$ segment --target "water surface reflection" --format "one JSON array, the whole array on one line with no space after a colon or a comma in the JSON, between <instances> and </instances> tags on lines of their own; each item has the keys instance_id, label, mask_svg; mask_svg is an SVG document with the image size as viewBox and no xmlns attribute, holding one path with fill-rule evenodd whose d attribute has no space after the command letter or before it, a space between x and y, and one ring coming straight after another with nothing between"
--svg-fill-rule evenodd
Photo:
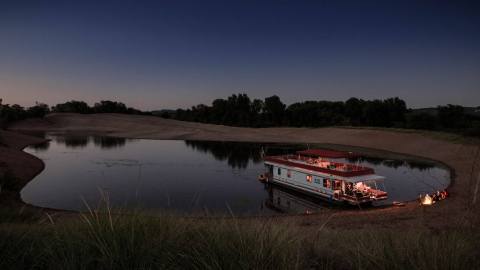
<instances>
[{"instance_id":1,"label":"water surface reflection","mask_svg":"<svg viewBox=\"0 0 480 270\"><path fill-rule=\"evenodd\" d=\"M139 207L154 211L162 209L185 213L234 213L240 215L267 215L279 212L290 213L317 212L327 209L330 205L307 196L276 187L265 186L257 181L257 177L263 170L262 153L270 155L293 153L309 146L300 144L285 144L201 141L139 140L110 137L55 135L46 136L51 140L48 144L30 147L25 150L45 160L46 169L23 189L22 197L26 202L40 206L63 209L80 210L85 209L84 201L95 206L100 199L100 192L108 194L111 204L116 207ZM344 161L374 167L376 173L387 177L387 187L390 197L389 201L396 200L402 201L415 199L418 194L446 187L449 182L449 171L430 162L417 162L367 157L360 157Z\"/></svg>"}]
</instances>

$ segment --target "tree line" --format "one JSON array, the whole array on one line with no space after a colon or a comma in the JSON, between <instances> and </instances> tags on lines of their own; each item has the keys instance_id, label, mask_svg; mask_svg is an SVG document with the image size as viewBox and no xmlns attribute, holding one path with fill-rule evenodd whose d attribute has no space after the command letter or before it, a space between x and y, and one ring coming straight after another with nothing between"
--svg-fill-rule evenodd
<instances>
[{"instance_id":1,"label":"tree line","mask_svg":"<svg viewBox=\"0 0 480 270\"><path fill-rule=\"evenodd\" d=\"M186 110L178 109L172 117L178 120L201 122L234 126L257 127L285 126L304 127L318 127L340 125L365 126L376 126L391 127L398 126L405 122L405 115L408 110L404 101L398 98L391 98L384 100L377 100L367 101L355 98L351 98L345 102L337 101L307 101L295 103L286 106L276 94L263 100L255 99L251 100L246 94L235 94L225 99L217 99L213 101L211 106L201 104Z\"/></svg>"},{"instance_id":2,"label":"tree line","mask_svg":"<svg viewBox=\"0 0 480 270\"><path fill-rule=\"evenodd\" d=\"M50 113L79 113L83 114L102 113L112 113L135 114L151 114L148 112L144 112L135 108L127 107L124 103L115 101L105 100L96 103L92 106L89 106L85 101L70 101L63 103L61 103L51 107L43 103L37 103L33 106L25 108L17 104L9 105L11 104L2 104L2 99L0 99L0 127L3 127L9 123L12 122L29 118L41 118Z\"/></svg>"},{"instance_id":3,"label":"tree line","mask_svg":"<svg viewBox=\"0 0 480 270\"><path fill-rule=\"evenodd\" d=\"M351 98L345 101L307 101L294 103L288 106L282 102L280 98L276 95L263 99L251 99L245 94L234 94L225 99L215 99L210 106L202 104L194 106L189 109L179 109L174 112L163 116L173 118L178 120L246 127L278 127L283 126L300 127L351 126L363 126L435 130L461 133L467 135L480 136L480 115L468 114L463 106L455 105L439 106L428 111L408 109L405 101L397 97L384 99L366 100L355 98Z\"/></svg>"},{"instance_id":4,"label":"tree line","mask_svg":"<svg viewBox=\"0 0 480 270\"><path fill-rule=\"evenodd\" d=\"M127 106L122 102L103 100L90 107L85 101L70 101L50 107L42 102L27 108L17 105L2 104L0 98L0 128L10 122L27 118L42 117L50 112L63 113L80 113L84 114L97 113L117 113L154 115L179 120L232 126L249 127L278 127L287 126L296 127L363 126L399 128L432 130L454 132L474 136L480 136L480 110L474 114L466 108L458 105L449 105L423 110L408 109L405 101L397 97L384 99L366 100L355 98L351 98L345 101L307 101L294 103L288 106L276 95L260 99L252 99L246 94L232 94L225 99L215 99L211 105L200 104L187 109L183 109L146 112Z\"/></svg>"}]
</instances>

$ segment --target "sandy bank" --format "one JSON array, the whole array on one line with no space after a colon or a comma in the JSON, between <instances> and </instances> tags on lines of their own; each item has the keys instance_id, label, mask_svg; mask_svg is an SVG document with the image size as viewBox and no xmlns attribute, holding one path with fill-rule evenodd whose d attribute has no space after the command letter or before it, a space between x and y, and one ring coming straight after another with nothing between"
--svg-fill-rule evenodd
<instances>
[{"instance_id":1,"label":"sandy bank","mask_svg":"<svg viewBox=\"0 0 480 270\"><path fill-rule=\"evenodd\" d=\"M439 161L454 169L455 173L454 183L450 188L451 198L445 202L439 203L430 208L419 207L415 204L411 204L406 207L371 211L342 212L337 214L328 221L331 226L366 226L379 225L389 227L426 225L433 227L468 225L478 220L480 198L473 204L477 192L480 179L480 163L477 157L480 145L470 144L461 144L411 132L397 132L385 130L330 128L264 128L260 129L231 127L178 121L147 116L108 114L87 115L69 114L52 114L43 119L32 119L16 123L10 127L11 131L86 132L96 134L106 134L129 138L170 139L219 140L244 141L324 143L370 148L422 157ZM18 150L31 139L18 137L18 146L9 150L2 147L1 153L12 151L9 155L18 155L18 160L7 165L17 169L13 172L23 179L34 176L39 170L38 160ZM327 217L312 216L303 218L301 222L308 224L321 224ZM15 146L15 138L10 142ZM1 161L7 160L2 156ZM13 136L11 132L6 135Z\"/></svg>"}]
</instances>

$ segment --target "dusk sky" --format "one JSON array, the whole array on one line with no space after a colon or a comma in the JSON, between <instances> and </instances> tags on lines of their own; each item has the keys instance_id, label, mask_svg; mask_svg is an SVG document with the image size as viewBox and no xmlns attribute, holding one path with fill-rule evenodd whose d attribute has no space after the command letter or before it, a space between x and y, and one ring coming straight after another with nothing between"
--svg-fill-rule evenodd
<instances>
[{"instance_id":1,"label":"dusk sky","mask_svg":"<svg viewBox=\"0 0 480 270\"><path fill-rule=\"evenodd\" d=\"M0 96L6 103L30 106L37 100L51 105L74 99L91 103L103 99L117 100L141 109L184 108L200 103L210 104L213 99L226 97L234 93L246 93L252 98L262 98L276 94L287 104L307 100L345 100L353 96L365 99L384 98L398 96L406 101L409 107L425 107L450 103L471 106L480 106L480 1L289 1L285 0L269 1L113 1L109 2L91 1L13 1L0 1Z\"/></svg>"}]
</instances>

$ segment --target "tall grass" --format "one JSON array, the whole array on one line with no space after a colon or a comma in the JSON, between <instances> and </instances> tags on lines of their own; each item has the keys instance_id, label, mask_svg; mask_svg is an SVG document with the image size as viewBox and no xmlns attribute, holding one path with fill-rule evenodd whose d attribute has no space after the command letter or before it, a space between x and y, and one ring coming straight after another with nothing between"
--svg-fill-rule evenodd
<instances>
[{"instance_id":1,"label":"tall grass","mask_svg":"<svg viewBox=\"0 0 480 270\"><path fill-rule=\"evenodd\" d=\"M330 259L335 261L330 269L387 269L391 270L400 269L479 269L478 252L477 248L480 238L479 231L467 231L451 230L443 232L433 232L425 230L391 231L391 229L373 230L364 229L351 231L342 230L323 235L327 241L323 242L318 241L314 245L314 255L327 254ZM326 258L319 255L318 260L322 261Z\"/></svg>"},{"instance_id":2,"label":"tall grass","mask_svg":"<svg viewBox=\"0 0 480 270\"><path fill-rule=\"evenodd\" d=\"M390 230L369 230L321 229L311 226L301 226L264 220L248 220L226 219L198 220L171 216L151 217L135 212L122 215L112 215L107 212L92 211L87 214L64 219L59 223L52 222L27 225L0 225L0 269L390 269L480 269L477 247L480 239L479 231L469 231L451 230L443 232L433 232L426 230L411 230L403 232Z\"/></svg>"},{"instance_id":3,"label":"tall grass","mask_svg":"<svg viewBox=\"0 0 480 270\"><path fill-rule=\"evenodd\" d=\"M0 254L0 269L23 269L26 264L37 269L296 269L300 268L299 248L301 243L287 227L273 225L269 223L263 224L231 220L199 221L170 216L148 217L135 212L124 215L112 215L93 211L79 218L76 217L58 224L53 223L40 225L36 228L29 226L13 229L9 227L0 229L0 249L13 251ZM19 260L19 258L28 258L31 254L36 260Z\"/></svg>"}]
</instances>

